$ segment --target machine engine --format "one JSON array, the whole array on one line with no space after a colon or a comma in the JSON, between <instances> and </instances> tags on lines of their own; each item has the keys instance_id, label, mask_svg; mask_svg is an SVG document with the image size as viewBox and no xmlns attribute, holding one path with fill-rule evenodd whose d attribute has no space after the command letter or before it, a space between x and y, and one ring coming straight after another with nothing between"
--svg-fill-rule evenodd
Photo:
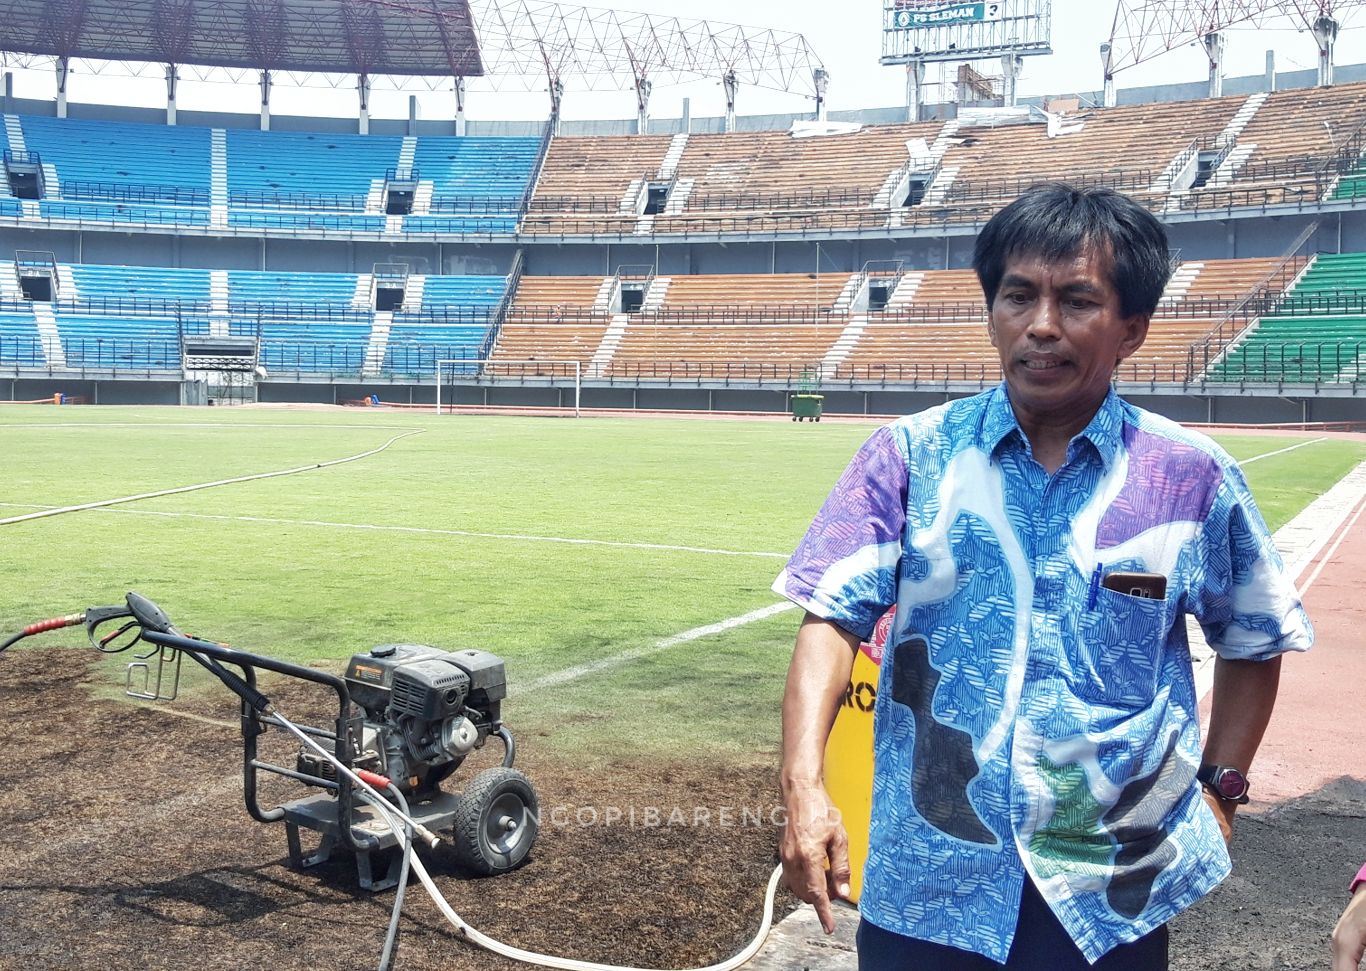
<instances>
[{"instance_id":1,"label":"machine engine","mask_svg":"<svg viewBox=\"0 0 1366 971\"><path fill-rule=\"evenodd\" d=\"M354 764L389 777L408 797L420 800L435 795L440 782L455 771L469 753L483 746L489 735L502 729L501 703L506 696L505 664L499 656L479 650L444 651L421 645L389 644L352 656L344 676L353 702L364 710ZM327 779L335 778L331 766L306 751L299 755L299 772Z\"/></svg>"}]
</instances>

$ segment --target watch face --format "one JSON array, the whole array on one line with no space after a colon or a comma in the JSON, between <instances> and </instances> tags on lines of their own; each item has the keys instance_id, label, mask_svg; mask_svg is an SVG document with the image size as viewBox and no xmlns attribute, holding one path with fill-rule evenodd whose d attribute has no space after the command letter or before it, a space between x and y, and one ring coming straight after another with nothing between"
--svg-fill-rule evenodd
<instances>
[{"instance_id":1,"label":"watch face","mask_svg":"<svg viewBox=\"0 0 1366 971\"><path fill-rule=\"evenodd\" d=\"M1241 798L1246 792L1248 788L1248 783L1242 774L1235 769L1227 768L1219 773L1215 781L1215 787L1222 798L1230 800Z\"/></svg>"}]
</instances>

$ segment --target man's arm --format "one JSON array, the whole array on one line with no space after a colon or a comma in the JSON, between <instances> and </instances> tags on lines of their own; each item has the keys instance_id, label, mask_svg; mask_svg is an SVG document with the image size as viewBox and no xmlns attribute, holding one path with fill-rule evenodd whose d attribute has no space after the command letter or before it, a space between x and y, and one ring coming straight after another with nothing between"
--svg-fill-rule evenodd
<instances>
[{"instance_id":1,"label":"man's arm","mask_svg":"<svg viewBox=\"0 0 1366 971\"><path fill-rule=\"evenodd\" d=\"M1215 665L1210 725L1203 753L1203 762L1233 767L1247 775L1271 716L1278 689L1281 661L1278 656L1264 661L1217 659ZM1204 798L1214 811L1226 841L1230 839L1236 804L1219 799L1204 788Z\"/></svg>"},{"instance_id":2,"label":"man's arm","mask_svg":"<svg viewBox=\"0 0 1366 971\"><path fill-rule=\"evenodd\" d=\"M808 613L800 628L787 678L782 711L783 758L780 780L786 815L780 850L786 883L797 897L814 905L826 934L835 930L831 899L849 895L850 868L846 832L824 786L824 750L849 679L859 638L833 623Z\"/></svg>"},{"instance_id":3,"label":"man's arm","mask_svg":"<svg viewBox=\"0 0 1366 971\"><path fill-rule=\"evenodd\" d=\"M1363 867L1357 879L1353 896L1334 929L1331 937L1333 962L1332 971L1357 971L1366 951L1366 866Z\"/></svg>"}]
</instances>

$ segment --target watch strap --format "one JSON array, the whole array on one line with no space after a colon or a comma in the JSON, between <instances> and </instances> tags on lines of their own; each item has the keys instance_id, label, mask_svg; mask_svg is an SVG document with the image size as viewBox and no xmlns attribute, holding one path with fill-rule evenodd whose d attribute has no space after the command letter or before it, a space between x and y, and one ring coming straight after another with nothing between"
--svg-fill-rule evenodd
<instances>
[{"instance_id":1,"label":"watch strap","mask_svg":"<svg viewBox=\"0 0 1366 971\"><path fill-rule=\"evenodd\" d=\"M1216 797L1222 801L1241 805L1249 802L1247 781L1240 771L1232 768L1211 763L1202 763L1199 767L1195 778ZM1236 796L1227 796L1220 789L1219 782L1222 776L1230 772L1234 773L1242 780L1244 785L1242 793Z\"/></svg>"}]
</instances>

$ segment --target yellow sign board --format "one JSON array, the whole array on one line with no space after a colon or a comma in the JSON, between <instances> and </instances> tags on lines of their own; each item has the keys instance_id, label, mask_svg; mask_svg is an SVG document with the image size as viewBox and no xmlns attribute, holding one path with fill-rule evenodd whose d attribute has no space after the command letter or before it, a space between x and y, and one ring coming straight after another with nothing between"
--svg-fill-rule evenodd
<instances>
[{"instance_id":1,"label":"yellow sign board","mask_svg":"<svg viewBox=\"0 0 1366 971\"><path fill-rule=\"evenodd\" d=\"M841 815L848 836L851 871L850 899L856 903L861 891L863 872L869 849L873 764L873 714L881 662L895 610L893 606L879 621L870 640L861 645L854 662L850 682L826 746L825 759L825 786Z\"/></svg>"}]
</instances>

